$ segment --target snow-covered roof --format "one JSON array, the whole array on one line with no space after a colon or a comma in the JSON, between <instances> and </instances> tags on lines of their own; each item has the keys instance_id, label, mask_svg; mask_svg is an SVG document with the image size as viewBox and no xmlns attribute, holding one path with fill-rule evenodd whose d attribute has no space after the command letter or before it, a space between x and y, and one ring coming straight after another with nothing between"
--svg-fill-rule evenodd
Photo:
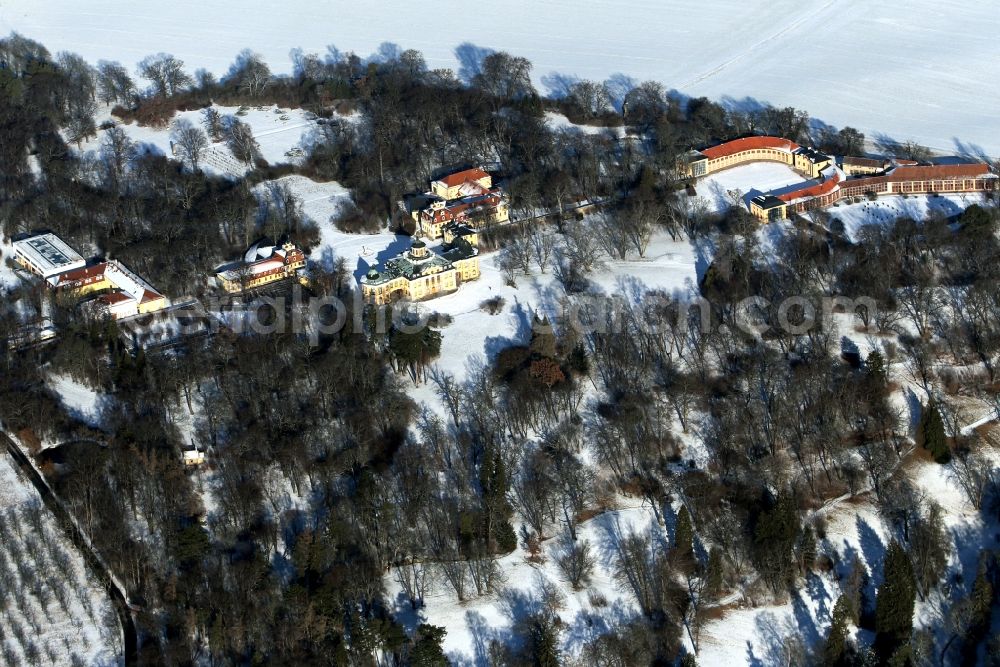
<instances>
[{"instance_id":1,"label":"snow-covered roof","mask_svg":"<svg viewBox=\"0 0 1000 667\"><path fill-rule=\"evenodd\" d=\"M794 142L780 137L764 136L751 136L726 142L700 151L705 157L711 160L723 158L750 150L761 149L771 149L791 153L801 147Z\"/></svg>"},{"instance_id":2,"label":"snow-covered roof","mask_svg":"<svg viewBox=\"0 0 1000 667\"><path fill-rule=\"evenodd\" d=\"M244 255L244 263L229 264L227 268L219 267L218 274L223 280L237 281L245 270L249 276L266 273L282 267L287 263L293 263L304 259L304 255L298 247L291 245L289 250L284 246L275 246L262 241L251 246Z\"/></svg>"},{"instance_id":3,"label":"snow-covered roof","mask_svg":"<svg viewBox=\"0 0 1000 667\"><path fill-rule=\"evenodd\" d=\"M85 266L85 259L54 234L47 233L13 242L15 252L24 258L41 273L43 277L47 277Z\"/></svg>"},{"instance_id":4,"label":"snow-covered roof","mask_svg":"<svg viewBox=\"0 0 1000 667\"><path fill-rule=\"evenodd\" d=\"M435 180L442 183L447 187L454 187L470 181L476 181L484 178L488 178L489 174L483 170L478 168L473 168L447 175Z\"/></svg>"},{"instance_id":5,"label":"snow-covered roof","mask_svg":"<svg viewBox=\"0 0 1000 667\"><path fill-rule=\"evenodd\" d=\"M269 258L281 249L266 241L258 241L251 246L246 252L244 256L244 261L250 264Z\"/></svg>"}]
</instances>

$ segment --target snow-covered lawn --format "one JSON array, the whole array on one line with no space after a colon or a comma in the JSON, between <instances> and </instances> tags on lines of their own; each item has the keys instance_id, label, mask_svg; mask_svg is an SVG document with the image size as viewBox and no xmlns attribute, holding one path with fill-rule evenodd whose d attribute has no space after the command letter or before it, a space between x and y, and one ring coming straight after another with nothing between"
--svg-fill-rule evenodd
<instances>
[{"instance_id":1,"label":"snow-covered lawn","mask_svg":"<svg viewBox=\"0 0 1000 667\"><path fill-rule=\"evenodd\" d=\"M258 197L266 199L274 188L286 188L293 193L301 206L302 212L307 219L317 226L320 233L320 248L312 254L315 262L326 248L342 248L357 240L362 247L366 243L361 239L368 239L373 251L380 249L377 242L380 235L350 235L339 231L334 223L344 206L350 203L351 197L350 191L334 181L328 182L318 182L300 175L292 175L264 182L255 187L254 192ZM393 235L381 235L391 238Z\"/></svg>"},{"instance_id":2,"label":"snow-covered lawn","mask_svg":"<svg viewBox=\"0 0 1000 667\"><path fill-rule=\"evenodd\" d=\"M595 134L601 134L613 137L620 138L625 135L625 127L606 127L591 125L585 125L573 123L564 114L553 112L545 112L545 118L546 122L551 129L568 133Z\"/></svg>"},{"instance_id":3,"label":"snow-covered lawn","mask_svg":"<svg viewBox=\"0 0 1000 667\"><path fill-rule=\"evenodd\" d=\"M14 287L21 281L12 267L8 265L8 259L13 259L13 248L7 239L0 236L0 289Z\"/></svg>"},{"instance_id":4,"label":"snow-covered lawn","mask_svg":"<svg viewBox=\"0 0 1000 667\"><path fill-rule=\"evenodd\" d=\"M698 180L696 187L697 197L703 201L705 209L709 211L723 211L739 202L747 203L752 196L794 184L801 183L806 179L786 165L780 163L758 162L731 168Z\"/></svg>"},{"instance_id":5,"label":"snow-covered lawn","mask_svg":"<svg viewBox=\"0 0 1000 667\"><path fill-rule=\"evenodd\" d=\"M843 223L845 232L852 241L857 241L858 233L863 226L891 223L900 218L907 217L920 222L931 215L942 215L949 217L957 215L973 204L984 202L982 195L970 195L949 195L929 196L921 195L905 197L901 196L882 197L874 201L866 200L851 204L843 203L825 209L831 219Z\"/></svg>"},{"instance_id":6,"label":"snow-covered lawn","mask_svg":"<svg viewBox=\"0 0 1000 667\"><path fill-rule=\"evenodd\" d=\"M710 96L738 108L752 108L764 101L780 106L794 105L833 125L858 127L872 138L881 131L898 140L914 139L944 152L982 147L992 155L1000 154L999 121L985 110L1000 106L1000 87L989 84L1000 76L994 37L1000 30L1000 17L990 3L895 0L873 3L862 0L720 0L697 3L681 0L657 2L589 0L541 3L517 0L490 7L489 20L463 3L447 0L430 12L426 6L404 0L385 0L374 6L337 0L321 3L293 0L280 5L264 0L175 1L137 0L124 4L116 0L6 0L0 7L0 33L17 30L56 51L76 51L91 61L120 60L130 68L148 54L169 51L184 60L190 72L202 67L222 77L243 48L260 52L276 72L291 72L293 48L326 55L328 46L366 56L376 52L384 41L423 51L430 67L450 67L463 73L472 72L486 49L506 50L532 60L534 80L543 92L562 93L575 77L611 82L617 93L632 83L652 78L688 96Z\"/></svg>"},{"instance_id":7,"label":"snow-covered lawn","mask_svg":"<svg viewBox=\"0 0 1000 667\"><path fill-rule=\"evenodd\" d=\"M9 580L4 578L5 589L0 599L0 664L68 665L73 664L103 666L119 665L122 654L121 630L111 604L100 585L90 576L80 555L67 541L32 486L18 475L5 451L0 464L0 513L4 526L0 533L0 568L13 577Z\"/></svg>"},{"instance_id":8,"label":"snow-covered lawn","mask_svg":"<svg viewBox=\"0 0 1000 667\"><path fill-rule=\"evenodd\" d=\"M223 118L233 116L249 126L260 147L260 155L270 164L300 164L312 141L312 137L318 127L317 120L302 109L285 109L272 105L257 107L249 107L240 112L240 107L213 106ZM171 126L159 128L139 125L133 122L119 125L141 150L171 156ZM248 167L237 160L224 142L213 142L205 152L200 165L208 174L242 176ZM202 109L177 112L171 122L183 119L204 130ZM81 145L80 150L85 152L98 150L104 135L104 131L98 131L97 135ZM97 118L98 124L111 119L109 108L104 108Z\"/></svg>"},{"instance_id":9,"label":"snow-covered lawn","mask_svg":"<svg viewBox=\"0 0 1000 667\"><path fill-rule=\"evenodd\" d=\"M101 404L109 398L95 391L89 387L66 375L50 374L47 379L47 386L58 395L60 401L71 416L93 426L99 426L101 422L101 412L104 406Z\"/></svg>"},{"instance_id":10,"label":"snow-covered lawn","mask_svg":"<svg viewBox=\"0 0 1000 667\"><path fill-rule=\"evenodd\" d=\"M511 345L526 343L529 339L534 314L544 315L554 322L562 306L563 291L550 267L545 274L517 275L515 287L508 286L496 262L499 255L492 253L481 256L481 278L465 283L454 293L418 304L417 308L424 313L440 313L450 315L454 321L441 329L443 354L435 363L436 369L453 375L461 381L475 368L492 360L499 351ZM686 240L673 241L668 235L657 233L650 244L645 258L633 258L627 261L605 261L606 267L587 277L591 280L591 295L619 296L634 304L640 295L650 290L659 290L675 295L688 296L696 286L698 261L695 248ZM409 391L412 397L433 407L438 401L431 384L423 384ZM480 307L482 303L498 296L504 300L502 312L491 316ZM408 239L400 238L397 247L408 248Z\"/></svg>"},{"instance_id":11,"label":"snow-covered lawn","mask_svg":"<svg viewBox=\"0 0 1000 667\"><path fill-rule=\"evenodd\" d=\"M561 538L552 538L543 545L543 563L528 561L530 555L520 544L515 551L499 560L505 579L502 593L460 602L445 581L437 582L425 600L426 606L414 614L393 575L386 576L387 595L394 602L401 621L414 627L420 622L446 627L448 633L442 645L454 664L487 665L485 650L493 639L506 643L512 642L512 625L530 613L541 609L543 602L540 591L545 584L560 591L565 600L559 615L565 625L562 637L563 649L571 654L579 651L582 642L606 633L610 624L638 613L635 604L624 597L614 580L613 573L616 545L619 538L635 532L663 535L648 511L638 507L631 507L605 513L578 526L578 538L589 542L597 563L590 586L575 592L562 575L556 561L561 548Z\"/></svg>"}]
</instances>

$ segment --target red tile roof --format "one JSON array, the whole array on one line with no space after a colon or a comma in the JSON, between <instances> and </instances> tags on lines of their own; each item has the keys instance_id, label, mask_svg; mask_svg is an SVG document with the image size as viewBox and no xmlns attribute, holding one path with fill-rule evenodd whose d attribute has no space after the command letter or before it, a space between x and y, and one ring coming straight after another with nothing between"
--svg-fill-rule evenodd
<instances>
[{"instance_id":1,"label":"red tile roof","mask_svg":"<svg viewBox=\"0 0 1000 667\"><path fill-rule=\"evenodd\" d=\"M454 187L466 182L478 180L490 176L483 169L475 168L454 173L438 179L437 180L445 184L446 187Z\"/></svg>"},{"instance_id":2,"label":"red tile roof","mask_svg":"<svg viewBox=\"0 0 1000 667\"><path fill-rule=\"evenodd\" d=\"M845 165L874 168L884 168L890 161L886 159L876 159L860 157L853 157L850 156L842 158Z\"/></svg>"},{"instance_id":3,"label":"red tile roof","mask_svg":"<svg viewBox=\"0 0 1000 667\"><path fill-rule=\"evenodd\" d=\"M989 166L983 163L972 163L970 164L940 165L920 166L901 166L892 171L889 176L894 182L903 181L926 180L938 180L958 178L974 178L990 173Z\"/></svg>"},{"instance_id":4,"label":"red tile roof","mask_svg":"<svg viewBox=\"0 0 1000 667\"><path fill-rule=\"evenodd\" d=\"M779 199L785 202L789 202L798 199L820 197L828 194L834 191L840 183L840 178L839 174L835 174L823 182L805 187L801 189L777 195Z\"/></svg>"},{"instance_id":5,"label":"red tile roof","mask_svg":"<svg viewBox=\"0 0 1000 667\"><path fill-rule=\"evenodd\" d=\"M777 149L791 152L799 148L796 143L783 138L767 136L753 136L724 143L701 151L705 155L712 160L733 155L750 150L761 149Z\"/></svg>"},{"instance_id":6,"label":"red tile roof","mask_svg":"<svg viewBox=\"0 0 1000 667\"><path fill-rule=\"evenodd\" d=\"M147 289L143 291L143 296L141 302L145 303L163 298L163 295Z\"/></svg>"},{"instance_id":7,"label":"red tile roof","mask_svg":"<svg viewBox=\"0 0 1000 667\"><path fill-rule=\"evenodd\" d=\"M115 291L100 296L99 299L109 305L113 305L133 299L132 297L125 293L120 291Z\"/></svg>"},{"instance_id":8,"label":"red tile roof","mask_svg":"<svg viewBox=\"0 0 1000 667\"><path fill-rule=\"evenodd\" d=\"M95 265L71 270L57 276L58 281L56 284L61 285L80 281L96 277L103 276L107 265L103 262Z\"/></svg>"},{"instance_id":9,"label":"red tile roof","mask_svg":"<svg viewBox=\"0 0 1000 667\"><path fill-rule=\"evenodd\" d=\"M946 165L902 166L898 167L886 175L861 178L848 180L844 185L855 189L861 187L872 187L879 184L917 181L962 179L969 178L980 178L990 174L990 169L988 165L981 163Z\"/></svg>"}]
</instances>

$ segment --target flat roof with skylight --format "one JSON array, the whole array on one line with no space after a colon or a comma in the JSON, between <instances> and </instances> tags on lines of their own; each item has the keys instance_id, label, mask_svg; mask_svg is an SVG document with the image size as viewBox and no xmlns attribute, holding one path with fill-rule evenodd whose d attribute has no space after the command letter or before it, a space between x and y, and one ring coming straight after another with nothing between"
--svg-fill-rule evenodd
<instances>
[{"instance_id":1,"label":"flat roof with skylight","mask_svg":"<svg viewBox=\"0 0 1000 667\"><path fill-rule=\"evenodd\" d=\"M15 254L27 268L47 278L53 275L84 267L86 263L84 258L54 234L46 233L13 242Z\"/></svg>"}]
</instances>

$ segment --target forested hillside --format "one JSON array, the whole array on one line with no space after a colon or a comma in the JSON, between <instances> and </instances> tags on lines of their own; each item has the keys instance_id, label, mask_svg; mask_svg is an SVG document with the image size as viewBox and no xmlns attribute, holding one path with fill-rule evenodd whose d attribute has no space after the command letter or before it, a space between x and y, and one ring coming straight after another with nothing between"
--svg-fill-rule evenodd
<instances>
[{"instance_id":1,"label":"forested hillside","mask_svg":"<svg viewBox=\"0 0 1000 667\"><path fill-rule=\"evenodd\" d=\"M373 59L303 55L293 76L274 76L261 58L246 50L221 79L161 52L133 64L93 63L13 34L0 41L0 230L5 241L0 286L0 419L75 518L133 604L141 664L414 665L866 664L999 664L1000 404L1000 221L995 192L938 207L926 196L921 216L859 221L837 207L765 226L742 206L744 192L713 192L680 176L677 166L689 150L750 134L771 134L838 155L864 151L865 139L856 129L819 126L798 108L733 110L706 99L679 99L654 82L638 83L617 104L604 84L578 80L560 100L538 95L528 60L502 52L484 54L468 84L409 50ZM213 332L167 349L136 351L124 342L119 321L91 316L9 260L9 239L45 229L92 256L120 258L176 301L217 299L212 271L262 236L290 239L310 253L304 295L342 304L346 326L327 332L328 313L291 301L244 301L302 326L239 331L221 305ZM483 230L483 280L439 301L374 307L357 299L357 279L368 268L354 241L397 243L415 231L400 203L446 169L486 164L509 195L513 222ZM244 112L272 105L314 117L294 159L268 161ZM2 524L3 553L17 555L49 533L28 537ZM59 334L37 345L19 345L18 331L44 320ZM201 160L210 145L241 166L235 174L207 168ZM169 155L130 138L136 130L170 133ZM205 464L185 467L181 453L194 445L207 454ZM928 149L908 143L894 157L925 161ZM7 654L12 664L36 664L21 642ZM21 572L1 582L4 592L27 585ZM292 185L322 192L306 203Z\"/></svg>"}]
</instances>

